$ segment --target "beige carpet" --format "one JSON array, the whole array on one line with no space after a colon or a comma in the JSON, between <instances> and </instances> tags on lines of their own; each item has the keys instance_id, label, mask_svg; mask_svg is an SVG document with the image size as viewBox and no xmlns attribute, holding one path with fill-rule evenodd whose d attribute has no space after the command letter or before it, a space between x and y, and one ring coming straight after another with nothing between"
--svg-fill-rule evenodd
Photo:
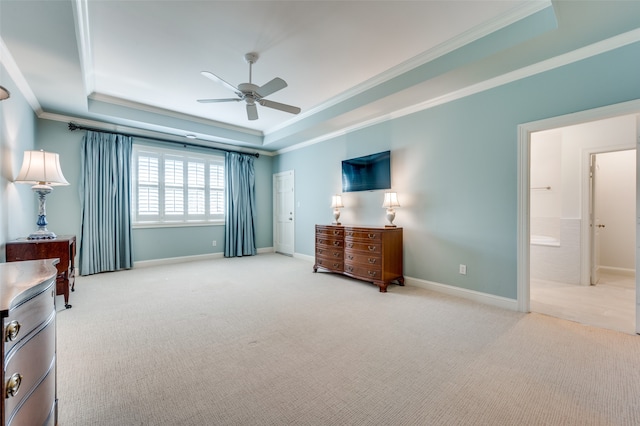
<instances>
[{"instance_id":1,"label":"beige carpet","mask_svg":"<svg viewBox=\"0 0 640 426\"><path fill-rule=\"evenodd\" d=\"M373 285L326 273L313 273L310 262L271 253L252 257L194 262L78 278L71 300L74 308L58 313L58 388L60 425L570 425L640 425L640 337L590 327L541 315L511 312L412 287L389 286L389 292L381 295Z\"/></svg>"}]
</instances>

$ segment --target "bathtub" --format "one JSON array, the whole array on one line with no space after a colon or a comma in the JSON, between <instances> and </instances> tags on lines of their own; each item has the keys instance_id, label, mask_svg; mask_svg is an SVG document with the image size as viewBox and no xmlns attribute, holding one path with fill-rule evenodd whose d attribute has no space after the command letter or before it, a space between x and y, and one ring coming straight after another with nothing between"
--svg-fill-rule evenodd
<instances>
[{"instance_id":1,"label":"bathtub","mask_svg":"<svg viewBox=\"0 0 640 426\"><path fill-rule=\"evenodd\" d=\"M530 244L540 246L551 246L560 247L560 240L556 237L544 235L530 235Z\"/></svg>"}]
</instances>

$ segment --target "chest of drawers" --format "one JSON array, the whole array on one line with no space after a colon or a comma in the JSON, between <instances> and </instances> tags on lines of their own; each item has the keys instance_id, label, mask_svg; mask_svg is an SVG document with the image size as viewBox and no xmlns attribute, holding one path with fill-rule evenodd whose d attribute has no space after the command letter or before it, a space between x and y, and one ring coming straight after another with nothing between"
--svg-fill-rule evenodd
<instances>
[{"instance_id":1,"label":"chest of drawers","mask_svg":"<svg viewBox=\"0 0 640 426\"><path fill-rule=\"evenodd\" d=\"M386 292L388 284L395 281L400 285L404 285L403 268L403 255L402 228L341 226L329 225L316 225L316 247L314 272L321 268L362 280L371 282L377 285L381 292Z\"/></svg>"},{"instance_id":2,"label":"chest of drawers","mask_svg":"<svg viewBox=\"0 0 640 426\"><path fill-rule=\"evenodd\" d=\"M57 271L54 265L58 260L35 260L30 261L0 264L0 314L3 326L2 358L3 362L2 377L2 400L0 404L0 417L3 425L57 425L56 372L56 327L55 286Z\"/></svg>"}]
</instances>

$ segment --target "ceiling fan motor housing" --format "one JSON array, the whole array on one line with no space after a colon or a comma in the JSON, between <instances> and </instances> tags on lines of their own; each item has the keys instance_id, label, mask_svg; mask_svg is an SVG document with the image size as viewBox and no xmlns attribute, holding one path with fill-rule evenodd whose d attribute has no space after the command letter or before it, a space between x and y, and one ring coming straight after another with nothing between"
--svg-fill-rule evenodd
<instances>
[{"instance_id":1,"label":"ceiling fan motor housing","mask_svg":"<svg viewBox=\"0 0 640 426\"><path fill-rule=\"evenodd\" d=\"M257 91L260 87L256 85L251 83L242 83L238 85L238 89L246 96L257 97Z\"/></svg>"}]
</instances>

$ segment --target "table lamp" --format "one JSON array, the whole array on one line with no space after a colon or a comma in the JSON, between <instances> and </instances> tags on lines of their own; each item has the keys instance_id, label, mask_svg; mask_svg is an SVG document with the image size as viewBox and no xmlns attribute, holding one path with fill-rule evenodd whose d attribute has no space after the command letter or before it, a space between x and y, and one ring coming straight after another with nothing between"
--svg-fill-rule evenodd
<instances>
[{"instance_id":1,"label":"table lamp","mask_svg":"<svg viewBox=\"0 0 640 426\"><path fill-rule=\"evenodd\" d=\"M46 210L45 206L46 200L46 196L53 190L52 186L70 185L63 176L59 161L59 155L55 153L40 151L25 151L21 169L15 182L33 185L32 190L38 195L39 205L39 210L37 224L38 230L28 236L28 239L55 239L57 235L47 229Z\"/></svg>"}]
</instances>

